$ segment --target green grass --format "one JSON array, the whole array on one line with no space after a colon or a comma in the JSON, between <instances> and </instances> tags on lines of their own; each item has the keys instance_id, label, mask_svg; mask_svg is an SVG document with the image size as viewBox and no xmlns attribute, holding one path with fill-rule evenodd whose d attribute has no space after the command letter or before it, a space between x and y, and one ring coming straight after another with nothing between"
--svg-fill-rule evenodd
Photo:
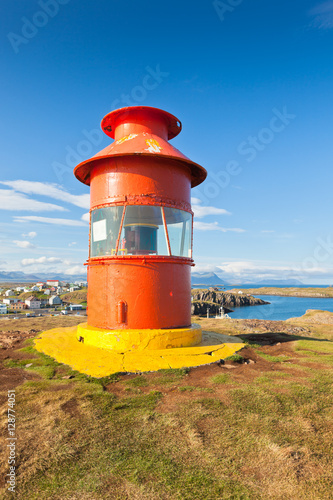
<instances>
[{"instance_id":1,"label":"green grass","mask_svg":"<svg viewBox=\"0 0 333 500\"><path fill-rule=\"evenodd\" d=\"M30 371L35 373L43 378L47 379L51 379L54 377L55 373L55 368L51 366L33 366L28 368L26 368Z\"/></svg>"},{"instance_id":2,"label":"green grass","mask_svg":"<svg viewBox=\"0 0 333 500\"><path fill-rule=\"evenodd\" d=\"M189 369L167 370L128 377L120 373L100 379L81 374L37 352L29 345L22 350L29 356L24 360L5 360L6 367L23 368L31 362L31 369L44 377L16 386L17 415L20 434L18 500L52 499L111 500L278 500L286 499L329 500L332 496L333 458L332 436L333 422L333 397L332 368L323 361L331 357L331 343L309 340L297 342L297 355L286 365L284 356L271 356L256 348L257 353L279 364L257 371L257 378L246 380L248 366L226 372L207 371L201 372L200 387L195 386ZM308 356L317 358L320 368L305 366ZM0 411L0 424L6 428L5 404ZM0 465L1 478L6 476L6 465L4 461ZM1 490L4 499L12 498Z\"/></svg>"},{"instance_id":3,"label":"green grass","mask_svg":"<svg viewBox=\"0 0 333 500\"><path fill-rule=\"evenodd\" d=\"M191 392L195 391L200 392L206 392L211 393L215 391L211 388L205 387L185 386L181 386L177 389L181 392Z\"/></svg>"},{"instance_id":4,"label":"green grass","mask_svg":"<svg viewBox=\"0 0 333 500\"><path fill-rule=\"evenodd\" d=\"M304 356L300 361L302 363L309 363L307 362L316 363L333 366L333 342L329 341L318 341L308 339L310 340L302 340L297 342L296 349L298 352Z\"/></svg>"},{"instance_id":5,"label":"green grass","mask_svg":"<svg viewBox=\"0 0 333 500\"><path fill-rule=\"evenodd\" d=\"M136 388L137 387L145 387L148 385L148 381L146 377L142 376L140 376L133 378L125 381L125 384L128 386Z\"/></svg>"},{"instance_id":6,"label":"green grass","mask_svg":"<svg viewBox=\"0 0 333 500\"><path fill-rule=\"evenodd\" d=\"M229 374L225 374L223 373L224 374L219 374L214 376L210 379L213 384L224 384L230 382L230 378Z\"/></svg>"},{"instance_id":7,"label":"green grass","mask_svg":"<svg viewBox=\"0 0 333 500\"><path fill-rule=\"evenodd\" d=\"M273 356L263 352L256 350L256 352L259 356L268 361L275 363L280 363L289 361L291 358L287 356L283 355L277 356Z\"/></svg>"},{"instance_id":8,"label":"green grass","mask_svg":"<svg viewBox=\"0 0 333 500\"><path fill-rule=\"evenodd\" d=\"M242 363L244 362L244 358L240 355L239 354L235 354L226 358L225 361L229 362Z\"/></svg>"},{"instance_id":9,"label":"green grass","mask_svg":"<svg viewBox=\"0 0 333 500\"><path fill-rule=\"evenodd\" d=\"M162 369L156 372L156 378L155 376L156 384L161 385L167 385L179 382L181 380L186 376L188 375L190 369L184 368L180 369Z\"/></svg>"},{"instance_id":10,"label":"green grass","mask_svg":"<svg viewBox=\"0 0 333 500\"><path fill-rule=\"evenodd\" d=\"M264 373L264 374L260 376L255 378L255 383L263 384L267 383L268 384L273 384L277 382L282 383L289 383L289 378L293 376L289 373L274 371L269 371Z\"/></svg>"},{"instance_id":11,"label":"green grass","mask_svg":"<svg viewBox=\"0 0 333 500\"><path fill-rule=\"evenodd\" d=\"M242 338L242 341L250 347L254 349L258 349L262 348L262 345L260 344L258 344L253 341L247 339L243 339L241 335L240 338Z\"/></svg>"},{"instance_id":12,"label":"green grass","mask_svg":"<svg viewBox=\"0 0 333 500\"><path fill-rule=\"evenodd\" d=\"M297 342L296 349L298 351L314 351L318 353L332 353L333 355L333 342L331 341L319 341L308 339L310 340L301 340ZM333 325L332 328L333 330Z\"/></svg>"}]
</instances>

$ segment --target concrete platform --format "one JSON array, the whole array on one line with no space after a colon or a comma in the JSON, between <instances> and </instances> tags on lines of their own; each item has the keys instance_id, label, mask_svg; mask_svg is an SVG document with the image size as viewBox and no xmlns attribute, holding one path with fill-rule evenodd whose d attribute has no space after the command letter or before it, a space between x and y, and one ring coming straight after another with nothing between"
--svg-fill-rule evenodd
<instances>
[{"instance_id":1,"label":"concrete platform","mask_svg":"<svg viewBox=\"0 0 333 500\"><path fill-rule=\"evenodd\" d=\"M244 344L236 337L230 337L211 332L203 332L202 341L199 345L191 347L179 347L167 349L154 349L117 351L88 345L77 340L77 326L66 328L56 328L44 332L35 339L35 346L37 350L54 358L59 362L69 365L75 370L97 378L107 376L117 372L125 372L132 373L154 371L161 369L193 367L213 363L226 358L243 348Z\"/></svg>"}]
</instances>

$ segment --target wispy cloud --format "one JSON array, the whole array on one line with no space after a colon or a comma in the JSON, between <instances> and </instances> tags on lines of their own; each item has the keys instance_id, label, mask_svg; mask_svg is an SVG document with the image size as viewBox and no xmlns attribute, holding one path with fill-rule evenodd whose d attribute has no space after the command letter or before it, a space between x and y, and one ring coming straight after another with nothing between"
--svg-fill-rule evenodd
<instances>
[{"instance_id":1,"label":"wispy cloud","mask_svg":"<svg viewBox=\"0 0 333 500\"><path fill-rule=\"evenodd\" d=\"M28 198L24 194L18 193L12 190L6 189L0 189L0 209L4 210L13 211L28 211L32 212L53 211L67 211L66 209L60 206L54 204L42 202Z\"/></svg>"},{"instance_id":2,"label":"wispy cloud","mask_svg":"<svg viewBox=\"0 0 333 500\"><path fill-rule=\"evenodd\" d=\"M21 240L14 240L13 243L17 246L24 249L35 248L35 246L30 242L25 240L19 241Z\"/></svg>"},{"instance_id":3,"label":"wispy cloud","mask_svg":"<svg viewBox=\"0 0 333 500\"><path fill-rule=\"evenodd\" d=\"M333 28L333 1L330 0L319 4L309 11L308 14L312 17L312 21L311 25L316 28L325 30Z\"/></svg>"},{"instance_id":4,"label":"wispy cloud","mask_svg":"<svg viewBox=\"0 0 333 500\"><path fill-rule=\"evenodd\" d=\"M90 194L74 195L63 189L63 187L56 184L47 183L30 181L22 180L16 180L14 181L0 181L0 183L7 186L12 188L16 191L27 194L46 196L55 199L68 203L72 204L81 208L89 209L90 201Z\"/></svg>"},{"instance_id":5,"label":"wispy cloud","mask_svg":"<svg viewBox=\"0 0 333 500\"><path fill-rule=\"evenodd\" d=\"M89 223L90 221L90 215L88 211L87 213L83 214L81 218L82 221Z\"/></svg>"},{"instance_id":6,"label":"wispy cloud","mask_svg":"<svg viewBox=\"0 0 333 500\"><path fill-rule=\"evenodd\" d=\"M26 234L22 234L22 237L26 238L28 237L32 239L36 237L37 235L37 233L33 231L30 232Z\"/></svg>"},{"instance_id":7,"label":"wispy cloud","mask_svg":"<svg viewBox=\"0 0 333 500\"><path fill-rule=\"evenodd\" d=\"M70 275L68 276L79 274L84 274L86 273L86 269L84 268L83 264L81 265L77 265L67 269L67 270L64 271L65 276L66 275Z\"/></svg>"},{"instance_id":8,"label":"wispy cloud","mask_svg":"<svg viewBox=\"0 0 333 500\"><path fill-rule=\"evenodd\" d=\"M78 274L85 275L86 270L81 262L73 261L65 258L57 257L48 257L44 255L44 256L33 258L25 258L21 260L21 264L22 268L29 267L29 272L32 273L36 272L37 274L40 270L41 266L43 267L43 272L55 272L64 274L69 275L73 275Z\"/></svg>"},{"instance_id":9,"label":"wispy cloud","mask_svg":"<svg viewBox=\"0 0 333 500\"><path fill-rule=\"evenodd\" d=\"M78 220L67 219L57 218L50 218L39 216L14 216L14 221L20 223L25 223L29 221L32 222L38 222L48 224L53 224L65 226L82 226L86 227L86 223L82 221Z\"/></svg>"},{"instance_id":10,"label":"wispy cloud","mask_svg":"<svg viewBox=\"0 0 333 500\"><path fill-rule=\"evenodd\" d=\"M43 256L39 258L30 258L22 259L21 263L23 267L24 266L28 266L36 264L40 264L45 265L51 264L62 263L63 262L61 258Z\"/></svg>"},{"instance_id":11,"label":"wispy cloud","mask_svg":"<svg viewBox=\"0 0 333 500\"><path fill-rule=\"evenodd\" d=\"M245 232L245 230L240 228L226 228L219 226L218 222L207 223L198 221L194 221L193 226L195 230L204 231L211 231L232 232L241 233Z\"/></svg>"},{"instance_id":12,"label":"wispy cloud","mask_svg":"<svg viewBox=\"0 0 333 500\"><path fill-rule=\"evenodd\" d=\"M301 279L315 277L328 277L333 275L333 269L331 268L318 265L318 266L312 268L308 268L293 266L273 265L263 265L248 261L235 261L216 266L227 275L235 276L233 277L247 280L256 279L285 279L296 278Z\"/></svg>"},{"instance_id":13,"label":"wispy cloud","mask_svg":"<svg viewBox=\"0 0 333 500\"><path fill-rule=\"evenodd\" d=\"M231 213L224 209L219 208L210 206L203 206L201 205L202 201L200 199L196 198L191 198L192 208L195 217L198 218L202 218L208 215L231 215Z\"/></svg>"},{"instance_id":14,"label":"wispy cloud","mask_svg":"<svg viewBox=\"0 0 333 500\"><path fill-rule=\"evenodd\" d=\"M265 275L274 272L274 273L279 272L290 272L290 268L285 267L273 266L265 266L259 265L249 261L234 261L236 262L231 262L216 266L221 270L226 273L230 274L241 275L261 275L259 274Z\"/></svg>"}]
</instances>

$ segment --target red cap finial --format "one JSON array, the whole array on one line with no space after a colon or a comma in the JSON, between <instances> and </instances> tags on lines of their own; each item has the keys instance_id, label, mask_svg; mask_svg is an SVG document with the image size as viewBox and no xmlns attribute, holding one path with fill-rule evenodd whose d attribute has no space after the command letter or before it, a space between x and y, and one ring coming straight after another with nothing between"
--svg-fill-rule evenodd
<instances>
[{"instance_id":1,"label":"red cap finial","mask_svg":"<svg viewBox=\"0 0 333 500\"><path fill-rule=\"evenodd\" d=\"M106 115L101 122L101 128L108 136L116 140L131 134L149 133L159 136L165 140L170 140L181 132L181 122L173 115L163 110L156 108L144 106L136 106L134 107L127 107L115 110Z\"/></svg>"}]
</instances>

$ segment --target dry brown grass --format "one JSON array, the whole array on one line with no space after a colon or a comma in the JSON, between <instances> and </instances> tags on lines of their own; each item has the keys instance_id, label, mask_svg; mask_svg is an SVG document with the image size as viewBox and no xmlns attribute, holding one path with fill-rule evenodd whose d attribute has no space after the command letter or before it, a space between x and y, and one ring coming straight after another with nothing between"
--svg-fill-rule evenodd
<instances>
[{"instance_id":1,"label":"dry brown grass","mask_svg":"<svg viewBox=\"0 0 333 500\"><path fill-rule=\"evenodd\" d=\"M4 320L6 319L0 319L0 331L8 332L34 330L38 332L58 327L67 327L74 326L80 323L85 322L85 317L81 316L62 316L64 315L56 316L46 316L39 317L12 319Z\"/></svg>"},{"instance_id":2,"label":"dry brown grass","mask_svg":"<svg viewBox=\"0 0 333 500\"><path fill-rule=\"evenodd\" d=\"M79 304L88 302L87 301L87 289L81 289L83 290L78 290L73 292L69 292L61 295L61 299L66 303Z\"/></svg>"},{"instance_id":3,"label":"dry brown grass","mask_svg":"<svg viewBox=\"0 0 333 500\"><path fill-rule=\"evenodd\" d=\"M235 293L239 290L252 295L274 295L279 296L302 297L312 297L319 298L317 297L329 298L333 297L333 287L314 288L288 287L284 288L274 287L261 287L259 288L245 289L239 288L230 290L231 293Z\"/></svg>"},{"instance_id":4,"label":"dry brown grass","mask_svg":"<svg viewBox=\"0 0 333 500\"><path fill-rule=\"evenodd\" d=\"M315 339L307 329L305 339L296 341L294 336L284 336L282 342L260 345L269 335L272 340L280 338L278 333L268 332L264 323L254 327L238 320L236 324L242 327L242 334L255 336L258 342L248 344L242 355L257 362L250 364L211 365L189 370L173 370L141 375L118 375L108 380L97 380L75 373L63 365L52 364L52 360L34 353L30 348L25 353L37 366L55 369L51 380L37 378L17 386L18 483L17 498L27 500L43 499L66 500L72 499L167 500L331 500L333 484L333 389L332 384L333 366L325 362L331 351L331 343ZM4 402L0 415L2 438L6 436L6 406ZM21 363L22 353L13 354L4 363ZM223 334L228 327L234 335L237 327L234 322L226 327L219 322ZM68 322L80 318L56 317L51 321ZM0 471L1 479L6 472L6 461L2 459ZM316 364L308 362L309 352L316 357ZM291 361L282 362L278 359L286 354ZM328 325L316 325L320 332ZM262 354L278 360L263 359ZM22 371L30 374L31 367Z\"/></svg>"}]
</instances>

